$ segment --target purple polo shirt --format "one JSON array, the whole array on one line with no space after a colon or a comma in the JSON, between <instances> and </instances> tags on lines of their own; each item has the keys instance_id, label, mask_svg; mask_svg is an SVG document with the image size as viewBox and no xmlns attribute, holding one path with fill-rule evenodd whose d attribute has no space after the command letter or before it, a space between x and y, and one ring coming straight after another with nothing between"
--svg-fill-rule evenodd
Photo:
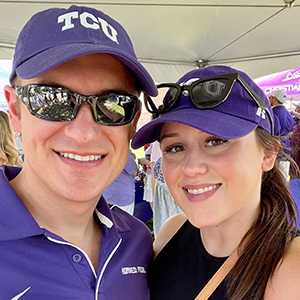
<instances>
[{"instance_id":1,"label":"purple polo shirt","mask_svg":"<svg viewBox=\"0 0 300 300\"><path fill-rule=\"evenodd\" d=\"M152 238L149 230L142 222L116 207L110 209L102 196L95 211L102 225L103 235L99 257L97 275L94 270L90 260L83 250L38 225L22 201L8 182L20 172L20 168L1 165L0 171L0 299L39 300L120 300L146 300L150 299L146 278L146 271L152 256Z\"/></svg>"}]
</instances>

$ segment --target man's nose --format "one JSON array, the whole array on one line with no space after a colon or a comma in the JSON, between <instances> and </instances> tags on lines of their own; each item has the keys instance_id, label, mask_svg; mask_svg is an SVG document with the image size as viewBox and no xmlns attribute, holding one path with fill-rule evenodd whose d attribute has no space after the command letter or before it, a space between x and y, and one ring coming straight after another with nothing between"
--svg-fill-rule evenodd
<instances>
[{"instance_id":1,"label":"man's nose","mask_svg":"<svg viewBox=\"0 0 300 300\"><path fill-rule=\"evenodd\" d=\"M100 125L95 121L92 110L89 104L83 104L79 109L76 116L71 122L67 122L67 124L65 130L65 134L70 137L76 140L81 141L81 140L86 142L86 141L98 138L99 133L101 125Z\"/></svg>"}]
</instances>

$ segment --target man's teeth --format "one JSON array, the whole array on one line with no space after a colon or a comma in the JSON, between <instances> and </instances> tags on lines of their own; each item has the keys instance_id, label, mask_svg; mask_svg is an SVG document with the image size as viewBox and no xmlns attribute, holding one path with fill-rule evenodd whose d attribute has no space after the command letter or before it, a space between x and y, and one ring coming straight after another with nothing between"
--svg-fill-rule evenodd
<instances>
[{"instance_id":1,"label":"man's teeth","mask_svg":"<svg viewBox=\"0 0 300 300\"><path fill-rule=\"evenodd\" d=\"M216 189L218 186L219 188L219 184L218 184L216 185L215 185L203 188L197 189L187 189L190 194L196 194L194 195L201 194L202 194L209 191Z\"/></svg>"},{"instance_id":2,"label":"man's teeth","mask_svg":"<svg viewBox=\"0 0 300 300\"><path fill-rule=\"evenodd\" d=\"M60 155L67 158L73 159L77 161L92 161L101 159L103 157L100 155L91 155L85 156L77 155L70 153L65 153L59 152Z\"/></svg>"}]
</instances>

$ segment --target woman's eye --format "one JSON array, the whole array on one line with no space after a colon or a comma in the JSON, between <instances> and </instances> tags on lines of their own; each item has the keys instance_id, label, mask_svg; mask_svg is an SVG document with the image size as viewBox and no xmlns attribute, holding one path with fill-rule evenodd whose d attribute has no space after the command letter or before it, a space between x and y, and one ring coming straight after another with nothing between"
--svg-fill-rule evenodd
<instances>
[{"instance_id":1,"label":"woman's eye","mask_svg":"<svg viewBox=\"0 0 300 300\"><path fill-rule=\"evenodd\" d=\"M167 154L168 153L176 153L184 150L185 149L181 146L173 146L166 149Z\"/></svg>"},{"instance_id":2,"label":"woman's eye","mask_svg":"<svg viewBox=\"0 0 300 300\"><path fill-rule=\"evenodd\" d=\"M224 139L214 138L215 139L211 139L207 142L207 146L209 147L212 147L224 144L226 144L228 140Z\"/></svg>"}]
</instances>

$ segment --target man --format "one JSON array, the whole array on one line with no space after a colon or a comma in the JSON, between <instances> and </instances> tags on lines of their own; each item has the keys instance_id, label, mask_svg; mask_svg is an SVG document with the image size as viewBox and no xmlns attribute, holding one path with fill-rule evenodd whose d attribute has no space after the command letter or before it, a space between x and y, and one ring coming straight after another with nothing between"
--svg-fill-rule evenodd
<instances>
[{"instance_id":1,"label":"man","mask_svg":"<svg viewBox=\"0 0 300 300\"><path fill-rule=\"evenodd\" d=\"M285 108L284 104L287 96L285 91L279 89L272 92L269 97L269 101L272 107L273 112L274 116L275 125L274 126L275 130L275 135L279 135L284 137L283 142L282 142L286 153L290 155L290 143L289 136L293 129L294 124L294 120L290 112ZM283 160L279 157L280 161L281 169L284 175L287 180L289 179L289 165L290 165L289 161Z\"/></svg>"},{"instance_id":2,"label":"man","mask_svg":"<svg viewBox=\"0 0 300 300\"><path fill-rule=\"evenodd\" d=\"M50 9L34 15L21 31L16 46L12 72L10 77L11 85L5 88L11 122L15 130L22 133L22 138L25 161L22 169L1 166L0 186L1 190L0 203L0 282L1 299L60 300L117 299L140 300L149 298L145 272L152 255L152 239L148 228L139 221L117 207L110 209L101 195L103 191L119 174L125 166L129 152L129 142L135 132L140 112L140 102L137 98L141 90L154 96L157 92L153 79L137 60L131 41L123 27L104 13L91 8L72 6L68 9ZM37 104L34 99L41 92L44 103Z\"/></svg>"}]
</instances>

